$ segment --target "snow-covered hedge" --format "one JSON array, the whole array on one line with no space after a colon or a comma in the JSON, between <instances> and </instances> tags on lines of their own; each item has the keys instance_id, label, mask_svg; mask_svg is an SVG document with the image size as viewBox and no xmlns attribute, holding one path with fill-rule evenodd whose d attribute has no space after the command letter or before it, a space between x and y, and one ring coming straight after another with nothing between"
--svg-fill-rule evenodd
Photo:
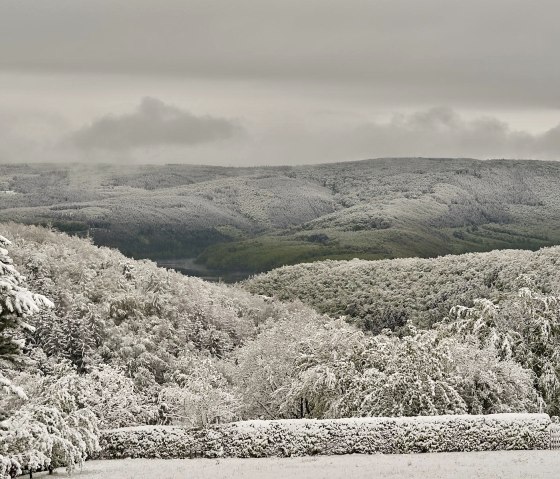
<instances>
[{"instance_id":1,"label":"snow-covered hedge","mask_svg":"<svg viewBox=\"0 0 560 479\"><path fill-rule=\"evenodd\" d=\"M175 427L156 426L116 429L105 431L101 436L102 458L125 458L249 457L300 456L320 454L441 452L450 451L473 451L515 449L549 449L549 436L550 417L545 414L497 414L482 416L469 415L386 418L353 418L326 420L291 420L238 422L196 430L191 430Z\"/></svg>"}]
</instances>

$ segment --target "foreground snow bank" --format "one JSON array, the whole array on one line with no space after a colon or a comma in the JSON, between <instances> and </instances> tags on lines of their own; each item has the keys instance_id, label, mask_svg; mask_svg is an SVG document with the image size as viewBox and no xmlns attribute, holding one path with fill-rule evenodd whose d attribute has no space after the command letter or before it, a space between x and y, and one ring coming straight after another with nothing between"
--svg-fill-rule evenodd
<instances>
[{"instance_id":1,"label":"foreground snow bank","mask_svg":"<svg viewBox=\"0 0 560 479\"><path fill-rule=\"evenodd\" d=\"M400 455L394 454L323 456L283 458L226 458L217 460L191 459L131 459L96 461L86 461L81 471L69 479L106 479L110 478L159 479L195 478L200 479L340 479L417 479L421 478L438 479L510 479L514 478L557 479L560 468L560 454L556 451L486 451L482 452L462 452ZM54 479L45 473L38 473L33 478Z\"/></svg>"},{"instance_id":2,"label":"foreground snow bank","mask_svg":"<svg viewBox=\"0 0 560 479\"><path fill-rule=\"evenodd\" d=\"M482 416L468 415L388 418L351 418L327 420L290 420L237 422L198 430L158 426L105 430L101 438L102 458L178 458L201 457L259 457L381 453L388 454L426 452L481 451L515 449L548 449L550 444L550 417L545 414L498 414Z\"/></svg>"}]
</instances>

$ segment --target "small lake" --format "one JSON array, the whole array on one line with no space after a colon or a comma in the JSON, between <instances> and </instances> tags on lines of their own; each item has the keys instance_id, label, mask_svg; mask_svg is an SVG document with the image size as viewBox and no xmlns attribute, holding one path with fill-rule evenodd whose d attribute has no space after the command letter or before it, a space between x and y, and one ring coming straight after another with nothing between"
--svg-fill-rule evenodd
<instances>
[{"instance_id":1,"label":"small lake","mask_svg":"<svg viewBox=\"0 0 560 479\"><path fill-rule=\"evenodd\" d=\"M198 277L207 281L218 282L232 283L243 280L249 277L251 273L247 271L239 270L218 270L210 269L203 265L196 263L196 258L172 258L170 259L165 259L155 260L158 266L169 269L173 269L185 275Z\"/></svg>"}]
</instances>

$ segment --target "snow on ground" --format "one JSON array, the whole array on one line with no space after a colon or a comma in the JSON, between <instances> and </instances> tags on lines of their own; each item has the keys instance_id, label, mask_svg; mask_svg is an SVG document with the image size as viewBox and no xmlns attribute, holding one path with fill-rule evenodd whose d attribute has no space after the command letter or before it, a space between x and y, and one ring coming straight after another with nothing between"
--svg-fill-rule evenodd
<instances>
[{"instance_id":1,"label":"snow on ground","mask_svg":"<svg viewBox=\"0 0 560 479\"><path fill-rule=\"evenodd\" d=\"M387 479L445 479L449 478L458 479L539 479L558 478L560 467L560 451L511 451L393 455L359 455L303 457L297 458L160 460L136 459L96 461L88 461L81 472L74 473L74 479L173 479L177 478L200 479ZM62 470L58 470L57 475L66 476ZM34 477L47 476L38 474Z\"/></svg>"}]
</instances>

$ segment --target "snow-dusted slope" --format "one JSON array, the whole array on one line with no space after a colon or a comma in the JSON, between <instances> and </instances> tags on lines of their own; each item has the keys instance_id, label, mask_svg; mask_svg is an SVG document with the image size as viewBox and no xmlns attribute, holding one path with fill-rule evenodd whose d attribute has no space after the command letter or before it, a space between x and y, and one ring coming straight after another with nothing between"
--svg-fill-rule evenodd
<instances>
[{"instance_id":1,"label":"snow-dusted slope","mask_svg":"<svg viewBox=\"0 0 560 479\"><path fill-rule=\"evenodd\" d=\"M409 321L419 326L428 326L446 316L452 307L459 304L470 305L475 298L485 297L496 299L505 293L512 293L525 286L537 287L545 291L560 292L560 247L551 247L537 251L503 250L486 253L472 253L461 255L450 255L429 259L413 258L373 261L360 260L315 262L279 268L247 280L243 286L251 292L272 296L285 300L299 299L325 313L336 316L346 315L369 330L378 331L385 327L393 329L403 325Z\"/></svg>"},{"instance_id":2,"label":"snow-dusted slope","mask_svg":"<svg viewBox=\"0 0 560 479\"><path fill-rule=\"evenodd\" d=\"M406 158L292 167L260 168L225 168L182 165L148 166L0 165L0 191L15 191L0 197L0 219L37 223L51 223L59 229L84 235L89 233L97 244L113 246L134 257L167 258L199 258L208 267L222 272L239 271L245 274L310 260L353 258L376 259L398 257L430 257L440 254L510 248L534 249L560 243L560 197L557 186L560 179L560 165L556 162Z\"/></svg>"}]
</instances>

